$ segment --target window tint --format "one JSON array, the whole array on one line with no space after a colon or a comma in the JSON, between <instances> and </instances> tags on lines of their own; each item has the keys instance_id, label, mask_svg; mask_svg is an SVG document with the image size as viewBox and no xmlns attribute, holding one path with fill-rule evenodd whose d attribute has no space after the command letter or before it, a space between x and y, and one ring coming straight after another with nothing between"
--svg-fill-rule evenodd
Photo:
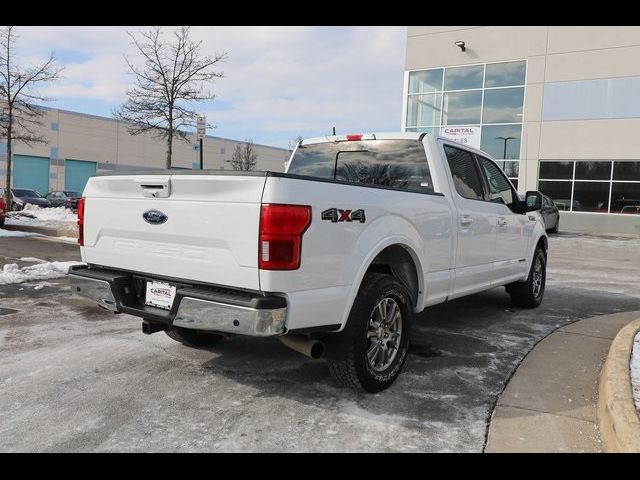
<instances>
[{"instance_id":1,"label":"window tint","mask_svg":"<svg viewBox=\"0 0 640 480\"><path fill-rule=\"evenodd\" d=\"M433 192L433 185L423 144L416 140L372 140L370 141L330 143L315 144L298 148L291 162L287 173L351 182L393 187L400 189Z\"/></svg>"},{"instance_id":2,"label":"window tint","mask_svg":"<svg viewBox=\"0 0 640 480\"><path fill-rule=\"evenodd\" d=\"M614 163L613 178L615 180L640 180L640 161L617 161Z\"/></svg>"},{"instance_id":3,"label":"window tint","mask_svg":"<svg viewBox=\"0 0 640 480\"><path fill-rule=\"evenodd\" d=\"M484 96L483 117L482 121L484 124L499 123L518 123L522 122L524 95L524 88L503 88L494 90L486 90Z\"/></svg>"},{"instance_id":4,"label":"window tint","mask_svg":"<svg viewBox=\"0 0 640 480\"><path fill-rule=\"evenodd\" d=\"M407 109L407 126L431 126L440 124L442 95L440 94L430 94L426 95L413 95L408 98Z\"/></svg>"},{"instance_id":5,"label":"window tint","mask_svg":"<svg viewBox=\"0 0 640 480\"><path fill-rule=\"evenodd\" d=\"M514 194L511 185L506 177L498 167L494 163L483 157L479 157L480 163L488 185L491 201L504 203L505 205L512 206L514 202Z\"/></svg>"},{"instance_id":6,"label":"window tint","mask_svg":"<svg viewBox=\"0 0 640 480\"><path fill-rule=\"evenodd\" d=\"M572 182L552 181L541 181L538 182L538 187L539 191L547 195L552 199L559 210L571 210L571 202Z\"/></svg>"},{"instance_id":7,"label":"window tint","mask_svg":"<svg viewBox=\"0 0 640 480\"><path fill-rule=\"evenodd\" d=\"M480 120L482 99L482 91L471 91L469 92L461 92L445 93L442 108L443 114L442 121L443 125L462 125L479 124Z\"/></svg>"},{"instance_id":8,"label":"window tint","mask_svg":"<svg viewBox=\"0 0 640 480\"><path fill-rule=\"evenodd\" d=\"M640 206L640 183L616 182L612 185L611 200L611 213L640 213L635 207Z\"/></svg>"},{"instance_id":9,"label":"window tint","mask_svg":"<svg viewBox=\"0 0 640 480\"><path fill-rule=\"evenodd\" d=\"M594 180L609 180L611 174L612 162L608 161L598 161L594 162L590 161L577 161L575 171L575 179Z\"/></svg>"},{"instance_id":10,"label":"window tint","mask_svg":"<svg viewBox=\"0 0 640 480\"><path fill-rule=\"evenodd\" d=\"M544 179L573 179L573 162L567 161L541 161L539 169L539 178Z\"/></svg>"},{"instance_id":11,"label":"window tint","mask_svg":"<svg viewBox=\"0 0 640 480\"><path fill-rule=\"evenodd\" d=\"M483 193L479 176L471 153L445 144L444 149L451 172L456 190L462 197L470 199L479 200L483 200Z\"/></svg>"},{"instance_id":12,"label":"window tint","mask_svg":"<svg viewBox=\"0 0 640 480\"><path fill-rule=\"evenodd\" d=\"M458 90L482 88L484 65L476 65L474 66L459 67L451 68L447 68L445 74L445 90Z\"/></svg>"},{"instance_id":13,"label":"window tint","mask_svg":"<svg viewBox=\"0 0 640 480\"><path fill-rule=\"evenodd\" d=\"M485 87L495 87L519 85L524 85L525 81L526 63L527 62L522 61L518 62L512 62L489 64L486 65L486 70Z\"/></svg>"},{"instance_id":14,"label":"window tint","mask_svg":"<svg viewBox=\"0 0 640 480\"><path fill-rule=\"evenodd\" d=\"M442 90L443 69L433 69L431 70L410 72L409 77L409 93L429 93Z\"/></svg>"},{"instance_id":15,"label":"window tint","mask_svg":"<svg viewBox=\"0 0 640 480\"><path fill-rule=\"evenodd\" d=\"M606 213L608 210L609 192L610 184L603 182L575 182L574 187L572 210L575 211L600 212Z\"/></svg>"}]
</instances>

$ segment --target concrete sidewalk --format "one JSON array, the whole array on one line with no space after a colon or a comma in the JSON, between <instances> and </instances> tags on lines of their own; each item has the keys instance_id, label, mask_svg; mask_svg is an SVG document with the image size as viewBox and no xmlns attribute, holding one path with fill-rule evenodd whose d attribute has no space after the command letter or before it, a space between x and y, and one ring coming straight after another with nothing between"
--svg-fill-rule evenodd
<instances>
[{"instance_id":1,"label":"concrete sidewalk","mask_svg":"<svg viewBox=\"0 0 640 480\"><path fill-rule=\"evenodd\" d=\"M640 311L618 313L585 319L559 329L544 339L530 352L516 371L499 398L490 424L485 452L599 452L603 451L597 424L598 377L612 340L621 328L640 316Z\"/></svg>"}]
</instances>

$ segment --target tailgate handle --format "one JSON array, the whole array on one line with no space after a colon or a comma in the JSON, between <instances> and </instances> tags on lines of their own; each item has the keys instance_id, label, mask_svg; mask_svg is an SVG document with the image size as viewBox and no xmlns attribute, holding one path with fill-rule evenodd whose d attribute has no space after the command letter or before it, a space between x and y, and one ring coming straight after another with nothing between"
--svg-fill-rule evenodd
<instances>
[{"instance_id":1,"label":"tailgate handle","mask_svg":"<svg viewBox=\"0 0 640 480\"><path fill-rule=\"evenodd\" d=\"M144 178L137 178L134 180L140 187L144 196L150 198L166 198L170 196L170 182L169 178L154 178L146 177Z\"/></svg>"}]
</instances>

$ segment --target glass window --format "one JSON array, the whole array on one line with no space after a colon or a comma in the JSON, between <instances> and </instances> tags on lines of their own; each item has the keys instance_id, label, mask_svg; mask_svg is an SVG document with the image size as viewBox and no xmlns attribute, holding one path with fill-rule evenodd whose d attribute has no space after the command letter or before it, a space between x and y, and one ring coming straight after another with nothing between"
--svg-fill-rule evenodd
<instances>
[{"instance_id":1,"label":"glass window","mask_svg":"<svg viewBox=\"0 0 640 480\"><path fill-rule=\"evenodd\" d=\"M480 149L492 156L495 160L506 159L520 159L520 142L522 126L519 123L518 125L497 125L483 126L481 136L481 147Z\"/></svg>"},{"instance_id":2,"label":"glass window","mask_svg":"<svg viewBox=\"0 0 640 480\"><path fill-rule=\"evenodd\" d=\"M482 88L483 80L483 75L484 69L483 65L477 65L475 66L471 66L447 68L445 72L445 90L458 90Z\"/></svg>"},{"instance_id":3,"label":"glass window","mask_svg":"<svg viewBox=\"0 0 640 480\"><path fill-rule=\"evenodd\" d=\"M476 124L480 123L480 119L482 99L482 91L473 91L471 92L465 92L445 93L443 103L443 114L442 125L463 125Z\"/></svg>"},{"instance_id":4,"label":"glass window","mask_svg":"<svg viewBox=\"0 0 640 480\"><path fill-rule=\"evenodd\" d=\"M573 207L573 211L598 212L608 212L609 191L610 182L574 182Z\"/></svg>"},{"instance_id":5,"label":"glass window","mask_svg":"<svg viewBox=\"0 0 640 480\"><path fill-rule=\"evenodd\" d=\"M518 189L518 179L516 178L511 178L510 180L516 190Z\"/></svg>"},{"instance_id":6,"label":"glass window","mask_svg":"<svg viewBox=\"0 0 640 480\"><path fill-rule=\"evenodd\" d=\"M436 136L440 134L440 128L438 127L412 127L410 128L406 128L406 132L410 132L427 133Z\"/></svg>"},{"instance_id":7,"label":"glass window","mask_svg":"<svg viewBox=\"0 0 640 480\"><path fill-rule=\"evenodd\" d=\"M615 161L613 169L613 180L625 180L640 181L640 161Z\"/></svg>"},{"instance_id":8,"label":"glass window","mask_svg":"<svg viewBox=\"0 0 640 480\"><path fill-rule=\"evenodd\" d=\"M444 149L451 172L456 190L462 197L477 200L483 200L483 192L480 179L471 153L445 144Z\"/></svg>"},{"instance_id":9,"label":"glass window","mask_svg":"<svg viewBox=\"0 0 640 480\"><path fill-rule=\"evenodd\" d=\"M539 178L542 179L567 179L571 180L573 177L573 161L540 161Z\"/></svg>"},{"instance_id":10,"label":"glass window","mask_svg":"<svg viewBox=\"0 0 640 480\"><path fill-rule=\"evenodd\" d=\"M518 123L522 122L524 95L524 88L501 88L503 89L486 90L484 96L483 119L483 123Z\"/></svg>"},{"instance_id":11,"label":"glass window","mask_svg":"<svg viewBox=\"0 0 640 480\"><path fill-rule=\"evenodd\" d=\"M538 190L542 193L550 197L554 202L559 210L570 210L572 185L572 182L568 181L563 182L561 181L541 181L538 182Z\"/></svg>"},{"instance_id":12,"label":"glass window","mask_svg":"<svg viewBox=\"0 0 640 480\"><path fill-rule=\"evenodd\" d=\"M640 214L638 210L640 207L640 183L632 183L614 182L612 187L611 198L611 213L621 213Z\"/></svg>"},{"instance_id":13,"label":"glass window","mask_svg":"<svg viewBox=\"0 0 640 480\"><path fill-rule=\"evenodd\" d=\"M575 179L580 180L610 180L612 164L610 161L599 161L595 162L587 161L577 161L575 171Z\"/></svg>"},{"instance_id":14,"label":"glass window","mask_svg":"<svg viewBox=\"0 0 640 480\"><path fill-rule=\"evenodd\" d=\"M496 87L518 85L525 85L526 61L520 61L518 62L510 62L490 64L486 64L486 70L485 87Z\"/></svg>"},{"instance_id":15,"label":"glass window","mask_svg":"<svg viewBox=\"0 0 640 480\"><path fill-rule=\"evenodd\" d=\"M519 173L519 166L520 162L516 161L496 161L498 165L508 177L518 177Z\"/></svg>"},{"instance_id":16,"label":"glass window","mask_svg":"<svg viewBox=\"0 0 640 480\"><path fill-rule=\"evenodd\" d=\"M407 112L407 126L433 126L440 125L442 94L429 94L427 95L415 95L408 97Z\"/></svg>"},{"instance_id":17,"label":"glass window","mask_svg":"<svg viewBox=\"0 0 640 480\"><path fill-rule=\"evenodd\" d=\"M409 75L409 93L431 93L442 90L443 69L431 69L433 70L410 72Z\"/></svg>"},{"instance_id":18,"label":"glass window","mask_svg":"<svg viewBox=\"0 0 640 480\"><path fill-rule=\"evenodd\" d=\"M513 207L514 199L513 191L510 183L499 168L492 162L480 156L479 160L488 185L491 201L503 203L508 206Z\"/></svg>"},{"instance_id":19,"label":"glass window","mask_svg":"<svg viewBox=\"0 0 640 480\"><path fill-rule=\"evenodd\" d=\"M336 180L385 186L408 190L418 190L434 192L423 143L413 140L376 140L367 142L360 142L357 149L347 149L341 146L337 154L336 167Z\"/></svg>"}]
</instances>

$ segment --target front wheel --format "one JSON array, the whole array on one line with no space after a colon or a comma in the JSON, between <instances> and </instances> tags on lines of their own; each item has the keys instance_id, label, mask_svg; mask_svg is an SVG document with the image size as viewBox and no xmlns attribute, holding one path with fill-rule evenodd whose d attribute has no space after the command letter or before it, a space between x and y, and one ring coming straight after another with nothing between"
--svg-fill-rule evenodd
<instances>
[{"instance_id":1,"label":"front wheel","mask_svg":"<svg viewBox=\"0 0 640 480\"><path fill-rule=\"evenodd\" d=\"M342 386L372 393L379 392L389 387L398 377L405 362L408 351L412 306L410 295L405 287L392 276L378 273L369 273L365 277L353 305L345 331L340 334L345 336L344 350L337 359L328 358L327 362L330 372L336 382Z\"/></svg>"},{"instance_id":2,"label":"front wheel","mask_svg":"<svg viewBox=\"0 0 640 480\"><path fill-rule=\"evenodd\" d=\"M527 281L511 283L507 289L511 296L512 303L517 306L525 308L536 308L541 304L544 293L546 278L546 256L544 250L538 247L535 252Z\"/></svg>"},{"instance_id":3,"label":"front wheel","mask_svg":"<svg viewBox=\"0 0 640 480\"><path fill-rule=\"evenodd\" d=\"M551 230L551 233L558 233L559 229L559 216L558 214L557 219L555 225Z\"/></svg>"}]
</instances>

